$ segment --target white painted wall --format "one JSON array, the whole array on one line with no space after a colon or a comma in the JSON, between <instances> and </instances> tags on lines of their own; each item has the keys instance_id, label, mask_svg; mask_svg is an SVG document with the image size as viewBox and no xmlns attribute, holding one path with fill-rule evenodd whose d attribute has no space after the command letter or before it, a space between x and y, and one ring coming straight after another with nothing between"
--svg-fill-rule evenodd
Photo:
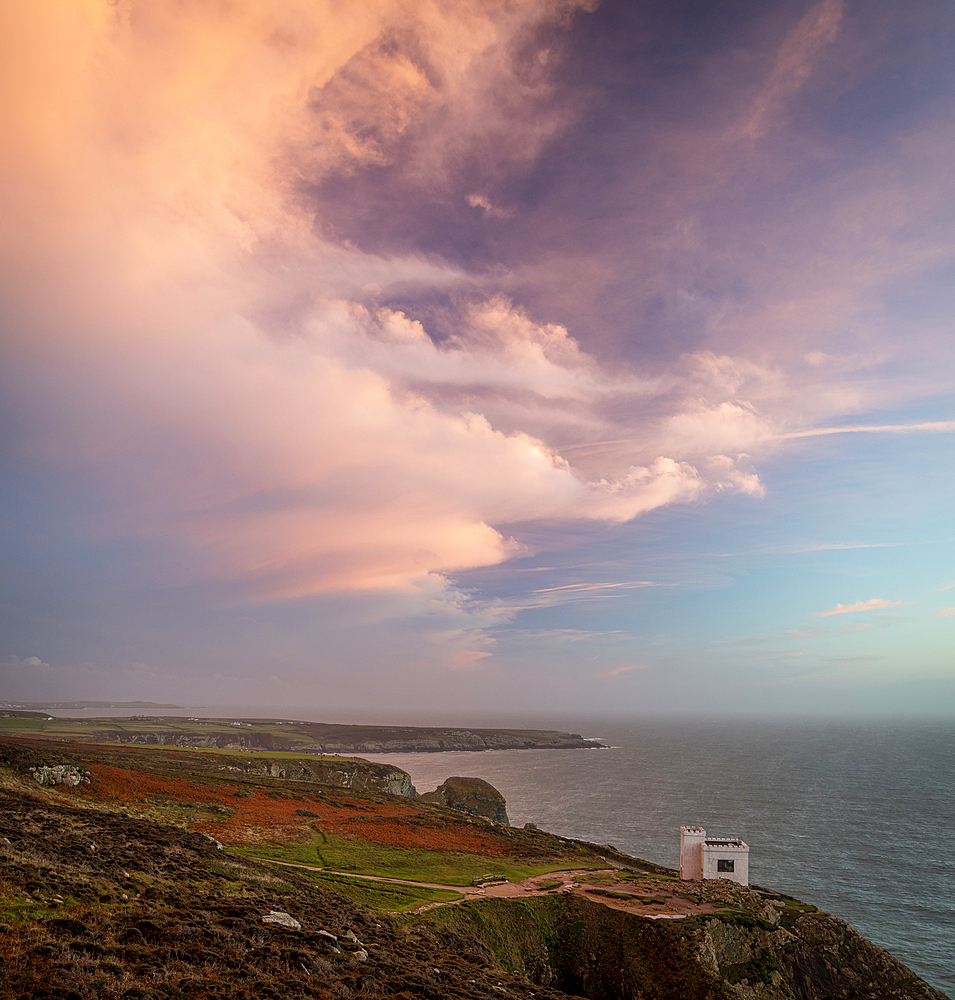
<instances>
[{"instance_id":1,"label":"white painted wall","mask_svg":"<svg viewBox=\"0 0 955 1000\"><path fill-rule=\"evenodd\" d=\"M727 879L744 886L748 884L748 863L749 847L741 841L734 843L727 843L715 845L704 842L701 846L702 862L702 879ZM732 861L734 870L731 872L719 871L719 860Z\"/></svg>"},{"instance_id":2,"label":"white painted wall","mask_svg":"<svg viewBox=\"0 0 955 1000\"><path fill-rule=\"evenodd\" d=\"M706 837L705 829L697 826L681 827L680 874L680 878L688 880L698 880L703 878L703 867L702 844Z\"/></svg>"},{"instance_id":3,"label":"white painted wall","mask_svg":"<svg viewBox=\"0 0 955 1000\"><path fill-rule=\"evenodd\" d=\"M742 885L748 885L748 863L749 847L738 838L707 838L705 829L697 826L681 827L680 878L688 880L715 879L727 879ZM720 860L733 862L733 872L719 871Z\"/></svg>"}]
</instances>

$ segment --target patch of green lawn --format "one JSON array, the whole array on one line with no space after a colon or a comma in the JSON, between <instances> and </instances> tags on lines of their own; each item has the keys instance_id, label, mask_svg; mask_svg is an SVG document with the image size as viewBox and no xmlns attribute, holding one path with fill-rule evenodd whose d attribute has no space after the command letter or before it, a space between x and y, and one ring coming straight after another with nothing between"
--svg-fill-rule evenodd
<instances>
[{"instance_id":1,"label":"patch of green lawn","mask_svg":"<svg viewBox=\"0 0 955 1000\"><path fill-rule=\"evenodd\" d=\"M443 903L456 901L463 898L462 894L450 890L429 888L422 886L411 886L349 878L344 876L312 872L302 872L306 877L323 887L331 889L345 896L357 904L390 913L402 913L432 903Z\"/></svg>"},{"instance_id":2,"label":"patch of green lawn","mask_svg":"<svg viewBox=\"0 0 955 1000\"><path fill-rule=\"evenodd\" d=\"M0 718L0 732L22 733L42 730L48 723L41 719L21 718L12 718Z\"/></svg>"},{"instance_id":3,"label":"patch of green lawn","mask_svg":"<svg viewBox=\"0 0 955 1000\"><path fill-rule=\"evenodd\" d=\"M317 833L311 842L291 844L266 844L237 848L241 853L281 861L320 866L338 872L373 875L458 886L470 886L474 878L489 875L500 876L510 881L518 881L531 876L564 870L569 866L566 859L541 860L535 863L515 859L453 851L434 851L422 849L386 846L362 840L329 834Z\"/></svg>"}]
</instances>

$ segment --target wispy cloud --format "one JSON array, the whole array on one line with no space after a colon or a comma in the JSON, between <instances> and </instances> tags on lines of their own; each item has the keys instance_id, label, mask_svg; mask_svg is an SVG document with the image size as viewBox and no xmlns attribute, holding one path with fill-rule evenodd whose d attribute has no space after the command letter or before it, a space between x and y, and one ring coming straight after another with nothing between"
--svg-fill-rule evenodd
<instances>
[{"instance_id":1,"label":"wispy cloud","mask_svg":"<svg viewBox=\"0 0 955 1000\"><path fill-rule=\"evenodd\" d=\"M581 583L562 585L533 591L529 594L502 600L494 603L502 612L516 613L520 611L571 604L601 603L629 592L646 588L671 588L679 585L674 583L658 583L651 581L609 581L600 583Z\"/></svg>"},{"instance_id":2,"label":"wispy cloud","mask_svg":"<svg viewBox=\"0 0 955 1000\"><path fill-rule=\"evenodd\" d=\"M647 664L643 663L637 664L629 664L615 667L597 674L598 679L611 679L633 672L647 669Z\"/></svg>"},{"instance_id":3,"label":"wispy cloud","mask_svg":"<svg viewBox=\"0 0 955 1000\"><path fill-rule=\"evenodd\" d=\"M507 632L510 639L518 638L522 641L529 642L618 642L627 640L632 637L624 630L594 631L575 629L555 629L532 631L515 629Z\"/></svg>"},{"instance_id":4,"label":"wispy cloud","mask_svg":"<svg viewBox=\"0 0 955 1000\"><path fill-rule=\"evenodd\" d=\"M823 0L808 11L797 25L790 30L778 52L772 72L740 127L740 134L751 139L759 138L769 129L780 110L806 83L823 49L832 43L837 37L843 13L843 0Z\"/></svg>"},{"instance_id":5,"label":"wispy cloud","mask_svg":"<svg viewBox=\"0 0 955 1000\"><path fill-rule=\"evenodd\" d=\"M853 425L834 427L827 427L789 432L773 435L771 440L787 440L829 435L856 433L877 433L898 434L921 433L950 433L955 432L955 421L936 421L906 424L876 425Z\"/></svg>"},{"instance_id":6,"label":"wispy cloud","mask_svg":"<svg viewBox=\"0 0 955 1000\"><path fill-rule=\"evenodd\" d=\"M947 608L940 608L932 612L932 617L951 617L955 616L955 607L949 607Z\"/></svg>"},{"instance_id":7,"label":"wispy cloud","mask_svg":"<svg viewBox=\"0 0 955 1000\"><path fill-rule=\"evenodd\" d=\"M858 656L830 657L825 659L843 666L864 665L886 660L886 657L881 655L871 655L865 656L862 655Z\"/></svg>"},{"instance_id":8,"label":"wispy cloud","mask_svg":"<svg viewBox=\"0 0 955 1000\"><path fill-rule=\"evenodd\" d=\"M821 630L815 630L794 628L786 630L791 638L799 640L811 640L823 638L830 638L856 634L864 632L878 631L882 626L871 622L855 622L836 628L828 628ZM882 620L888 616L879 616Z\"/></svg>"},{"instance_id":9,"label":"wispy cloud","mask_svg":"<svg viewBox=\"0 0 955 1000\"><path fill-rule=\"evenodd\" d=\"M823 551L833 551L863 549L890 548L899 547L911 544L923 544L921 543L891 542L884 543L823 543L807 545L791 550L793 554Z\"/></svg>"},{"instance_id":10,"label":"wispy cloud","mask_svg":"<svg viewBox=\"0 0 955 1000\"><path fill-rule=\"evenodd\" d=\"M885 599L874 598L867 601L859 601L851 605L837 604L829 610L814 613L815 615L821 617L879 609L904 606L910 606L913 602L892 602Z\"/></svg>"},{"instance_id":11,"label":"wispy cloud","mask_svg":"<svg viewBox=\"0 0 955 1000\"><path fill-rule=\"evenodd\" d=\"M452 655L451 661L454 666L460 668L467 668L472 666L481 660L492 656L493 655L490 651L470 650L459 650Z\"/></svg>"},{"instance_id":12,"label":"wispy cloud","mask_svg":"<svg viewBox=\"0 0 955 1000\"><path fill-rule=\"evenodd\" d=\"M623 581L621 582L587 583L571 584L548 588L541 588L532 592L536 594L543 594L559 592L576 593L599 591L606 591L634 589L648 587L673 586L660 584L652 581Z\"/></svg>"}]
</instances>

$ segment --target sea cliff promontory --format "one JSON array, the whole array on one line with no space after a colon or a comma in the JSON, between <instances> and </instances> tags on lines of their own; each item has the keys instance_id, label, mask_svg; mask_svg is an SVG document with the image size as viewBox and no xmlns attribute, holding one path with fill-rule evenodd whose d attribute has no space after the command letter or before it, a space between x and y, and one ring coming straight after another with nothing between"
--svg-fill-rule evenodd
<instances>
[{"instance_id":1,"label":"sea cliff promontory","mask_svg":"<svg viewBox=\"0 0 955 1000\"><path fill-rule=\"evenodd\" d=\"M600 740L583 738L580 734L554 730L354 725L275 719L243 718L209 718L148 715L87 719L52 717L47 713L10 710L0 714L0 732L14 732L42 739L201 748L240 749L338 754L470 751L513 749L596 749L604 746Z\"/></svg>"},{"instance_id":2,"label":"sea cliff promontory","mask_svg":"<svg viewBox=\"0 0 955 1000\"><path fill-rule=\"evenodd\" d=\"M0 740L0 995L55 1000L82 998L304 1000L308 998L511 998L619 1000L945 1000L943 995L832 914L769 889L726 882L684 882L676 872L607 847L510 826L453 807L472 795L485 804L495 797L468 778L445 781L443 794L418 798L390 793L379 765L339 760L352 782L304 765L338 766L335 761L232 751L82 744L4 738Z\"/></svg>"}]
</instances>

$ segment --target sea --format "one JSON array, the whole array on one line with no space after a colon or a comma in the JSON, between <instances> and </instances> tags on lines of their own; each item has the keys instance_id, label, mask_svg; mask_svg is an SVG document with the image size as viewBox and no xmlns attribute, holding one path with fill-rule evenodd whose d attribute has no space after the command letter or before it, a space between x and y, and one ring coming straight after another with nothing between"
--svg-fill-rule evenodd
<instances>
[{"instance_id":1,"label":"sea","mask_svg":"<svg viewBox=\"0 0 955 1000\"><path fill-rule=\"evenodd\" d=\"M700 825L716 836L740 836L750 847L750 880L833 912L955 1000L955 725L950 721L820 721L591 720L589 728L559 726L605 740L610 750L532 750L370 755L408 771L418 791L429 791L451 775L483 778L504 794L512 826L532 822L548 832L613 846L636 857L678 868L680 825Z\"/></svg>"},{"instance_id":2,"label":"sea","mask_svg":"<svg viewBox=\"0 0 955 1000\"><path fill-rule=\"evenodd\" d=\"M232 706L198 706L155 714L243 718L273 718L364 724L559 729L601 739L609 749L500 751L361 755L406 769L419 792L431 791L450 776L483 777L505 796L511 825L530 823L555 834L613 846L633 856L678 868L680 825L699 825L715 836L740 836L750 847L750 882L790 895L839 916L955 1000L955 720L873 719L846 721L811 719L601 718L470 715L399 717L378 712ZM129 713L98 708L84 711L51 710L51 714L87 717Z\"/></svg>"}]
</instances>

